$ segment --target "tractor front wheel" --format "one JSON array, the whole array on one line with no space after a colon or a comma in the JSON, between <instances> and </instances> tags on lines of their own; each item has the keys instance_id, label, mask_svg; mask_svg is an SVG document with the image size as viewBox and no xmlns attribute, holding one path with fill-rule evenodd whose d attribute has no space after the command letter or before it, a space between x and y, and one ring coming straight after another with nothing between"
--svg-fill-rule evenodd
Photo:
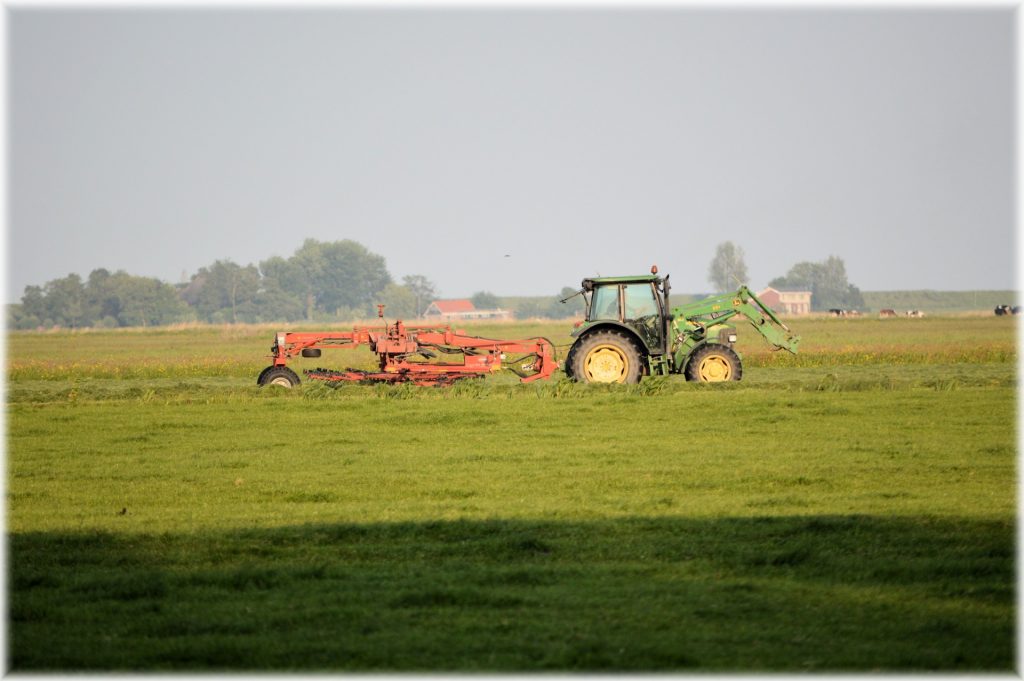
<instances>
[{"instance_id":1,"label":"tractor front wheel","mask_svg":"<svg viewBox=\"0 0 1024 681\"><path fill-rule=\"evenodd\" d=\"M739 357L732 349L725 345L712 343L701 346L693 353L686 367L686 378L690 381L708 382L739 381L742 376L742 365Z\"/></svg>"},{"instance_id":2,"label":"tractor front wheel","mask_svg":"<svg viewBox=\"0 0 1024 681\"><path fill-rule=\"evenodd\" d=\"M643 367L642 356L635 343L624 334L611 330L592 333L577 341L570 351L571 365L567 367L567 374L576 381L591 383L639 383Z\"/></svg>"},{"instance_id":3,"label":"tractor front wheel","mask_svg":"<svg viewBox=\"0 0 1024 681\"><path fill-rule=\"evenodd\" d=\"M288 367L280 366L272 366L264 369L259 376L257 382L261 386L274 385L289 388L297 386L301 383L297 374Z\"/></svg>"}]
</instances>

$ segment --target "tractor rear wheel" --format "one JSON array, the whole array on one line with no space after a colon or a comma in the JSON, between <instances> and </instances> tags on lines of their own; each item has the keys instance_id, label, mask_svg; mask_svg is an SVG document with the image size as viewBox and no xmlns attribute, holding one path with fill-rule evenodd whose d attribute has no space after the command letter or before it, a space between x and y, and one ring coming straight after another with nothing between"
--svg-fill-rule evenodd
<instances>
[{"instance_id":1,"label":"tractor rear wheel","mask_svg":"<svg viewBox=\"0 0 1024 681\"><path fill-rule=\"evenodd\" d=\"M576 381L591 383L639 383L643 367L642 356L635 343L625 334L610 329L589 334L576 342L570 350L571 365L567 367L567 374Z\"/></svg>"},{"instance_id":2,"label":"tractor rear wheel","mask_svg":"<svg viewBox=\"0 0 1024 681\"><path fill-rule=\"evenodd\" d=\"M709 343L698 348L691 357L686 368L686 378L690 381L708 382L739 381L742 376L742 365L739 357L732 349L725 345L714 343Z\"/></svg>"},{"instance_id":3,"label":"tractor rear wheel","mask_svg":"<svg viewBox=\"0 0 1024 681\"><path fill-rule=\"evenodd\" d=\"M300 380L297 374L288 367L280 366L273 366L265 368L259 376L257 382L261 386L274 385L289 388L295 387L300 384Z\"/></svg>"}]
</instances>

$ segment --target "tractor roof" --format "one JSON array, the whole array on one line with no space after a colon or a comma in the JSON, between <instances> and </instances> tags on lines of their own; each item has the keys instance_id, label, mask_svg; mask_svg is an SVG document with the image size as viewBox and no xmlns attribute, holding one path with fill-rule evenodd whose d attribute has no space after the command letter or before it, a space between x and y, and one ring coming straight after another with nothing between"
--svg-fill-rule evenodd
<instances>
[{"instance_id":1,"label":"tractor roof","mask_svg":"<svg viewBox=\"0 0 1024 681\"><path fill-rule=\"evenodd\" d=\"M655 274L646 274L644 275L609 277L599 277L585 278L582 283L583 288L589 290L595 285L630 283L638 283L659 282L661 278Z\"/></svg>"}]
</instances>

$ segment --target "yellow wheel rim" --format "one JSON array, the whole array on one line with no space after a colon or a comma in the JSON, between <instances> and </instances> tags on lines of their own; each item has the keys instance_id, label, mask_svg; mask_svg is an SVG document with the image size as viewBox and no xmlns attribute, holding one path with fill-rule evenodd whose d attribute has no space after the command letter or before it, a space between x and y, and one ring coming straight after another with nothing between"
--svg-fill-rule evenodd
<instances>
[{"instance_id":1,"label":"yellow wheel rim","mask_svg":"<svg viewBox=\"0 0 1024 681\"><path fill-rule=\"evenodd\" d=\"M709 382L715 382L731 380L732 374L732 367L730 362L723 355L711 354L702 359L698 367L698 376L700 381Z\"/></svg>"},{"instance_id":2,"label":"yellow wheel rim","mask_svg":"<svg viewBox=\"0 0 1024 681\"><path fill-rule=\"evenodd\" d=\"M624 383L629 369L629 359L621 349L613 345L603 344L592 348L586 356L584 363L584 371L588 382L609 383L613 382Z\"/></svg>"}]
</instances>

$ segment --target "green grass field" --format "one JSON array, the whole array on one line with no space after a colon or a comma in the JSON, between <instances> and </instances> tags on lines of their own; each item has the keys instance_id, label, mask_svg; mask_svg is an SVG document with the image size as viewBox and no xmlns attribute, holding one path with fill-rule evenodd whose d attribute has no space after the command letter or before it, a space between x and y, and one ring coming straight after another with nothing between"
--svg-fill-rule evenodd
<instances>
[{"instance_id":1,"label":"green grass field","mask_svg":"<svg viewBox=\"0 0 1024 681\"><path fill-rule=\"evenodd\" d=\"M628 386L583 386L562 381L523 385L504 375L445 388L307 384L294 391L256 388L275 328L201 327L173 330L9 334L7 347L9 666L14 671L858 671L1012 671L1015 665L1016 323L1011 318L792 319L804 339L799 357L769 352L741 328L746 377L739 385L693 385L674 377ZM468 325L471 334L507 337L547 336L560 345L568 342L568 324ZM325 353L316 365L368 365L369 353Z\"/></svg>"}]
</instances>

